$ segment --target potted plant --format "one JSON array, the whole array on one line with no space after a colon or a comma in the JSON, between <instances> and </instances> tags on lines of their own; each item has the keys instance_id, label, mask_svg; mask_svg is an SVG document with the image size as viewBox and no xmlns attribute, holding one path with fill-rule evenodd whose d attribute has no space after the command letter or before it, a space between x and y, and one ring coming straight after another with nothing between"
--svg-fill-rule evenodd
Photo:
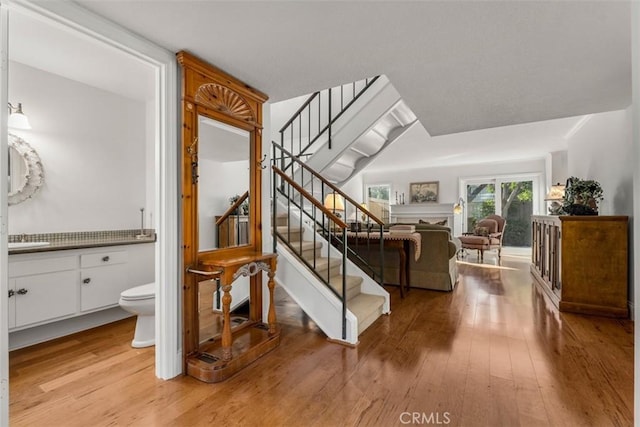
<instances>
[{"instance_id":1,"label":"potted plant","mask_svg":"<svg viewBox=\"0 0 640 427\"><path fill-rule=\"evenodd\" d=\"M574 215L598 215L598 202L603 200L603 191L600 183L594 180L586 180L571 176L567 181L565 189L564 202L562 208L565 214Z\"/></svg>"}]
</instances>

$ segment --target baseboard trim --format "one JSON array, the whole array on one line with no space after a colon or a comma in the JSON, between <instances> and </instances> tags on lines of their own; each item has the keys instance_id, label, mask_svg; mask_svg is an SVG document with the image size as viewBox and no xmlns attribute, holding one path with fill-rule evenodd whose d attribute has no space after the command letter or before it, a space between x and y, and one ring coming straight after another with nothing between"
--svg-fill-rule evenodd
<instances>
[{"instance_id":1,"label":"baseboard trim","mask_svg":"<svg viewBox=\"0 0 640 427\"><path fill-rule=\"evenodd\" d=\"M26 347L85 330L110 323L127 318L133 315L125 311L118 307L103 310L42 325L16 331L9 333L9 351Z\"/></svg>"},{"instance_id":2,"label":"baseboard trim","mask_svg":"<svg viewBox=\"0 0 640 427\"><path fill-rule=\"evenodd\" d=\"M359 344L359 340L354 344L355 343L350 343L346 341L336 339L328 338L327 336L327 341L347 347L352 348L357 348Z\"/></svg>"}]
</instances>

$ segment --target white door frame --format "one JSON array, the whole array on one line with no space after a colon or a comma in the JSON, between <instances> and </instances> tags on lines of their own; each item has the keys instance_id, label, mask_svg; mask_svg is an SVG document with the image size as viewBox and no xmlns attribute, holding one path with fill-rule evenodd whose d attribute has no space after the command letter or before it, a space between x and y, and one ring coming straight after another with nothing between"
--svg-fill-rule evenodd
<instances>
[{"instance_id":1,"label":"white door frame","mask_svg":"<svg viewBox=\"0 0 640 427\"><path fill-rule=\"evenodd\" d=\"M0 150L0 315L0 426L9 426L9 383L8 348L8 306L8 228L7 224L8 208L8 150ZM0 105L7 105L8 99L8 13L6 5L2 3L0 7ZM0 146L8 146L8 131L7 126L8 112L6 108L0 108Z\"/></svg>"},{"instance_id":2,"label":"white door frame","mask_svg":"<svg viewBox=\"0 0 640 427\"><path fill-rule=\"evenodd\" d=\"M75 30L78 35L102 42L133 56L155 68L156 72L155 135L155 203L157 240L155 262L156 292L156 376L167 380L182 373L181 335L181 295L179 291L182 278L179 256L179 192L178 185L179 169L177 141L177 68L174 54L87 10L72 2L41 2L35 5L26 0L3 0L0 9L0 45L2 52L0 72L0 105L7 105L7 11L14 10L49 20L53 23ZM8 281L7 212L7 173L6 150L0 151L0 313L6 313ZM0 425L8 425L8 326L6 316L0 316ZM0 111L0 143L7 145L7 109L3 107Z\"/></svg>"},{"instance_id":3,"label":"white door frame","mask_svg":"<svg viewBox=\"0 0 640 427\"><path fill-rule=\"evenodd\" d=\"M389 195L388 204L387 206L389 214L388 218L389 222L391 220L390 211L390 207L392 203L391 198L391 191L392 187L391 183L367 183L363 185L363 196L362 198L363 202L367 203L367 209L370 210L371 206L369 200L369 187L380 187L384 186L388 187ZM384 220L382 217L378 219Z\"/></svg>"},{"instance_id":4,"label":"white door frame","mask_svg":"<svg viewBox=\"0 0 640 427\"><path fill-rule=\"evenodd\" d=\"M533 215L538 215L544 212L543 172L530 172L526 173L519 173L479 176L459 177L459 197L463 199L465 203L465 210L467 205L466 188L467 184L475 184L491 182L495 185L497 195L501 184L505 182L522 181L532 180L533 201ZM462 215L461 222L462 231L466 231L466 210L464 215ZM496 212L501 212L501 199L496 198L495 203Z\"/></svg>"}]
</instances>

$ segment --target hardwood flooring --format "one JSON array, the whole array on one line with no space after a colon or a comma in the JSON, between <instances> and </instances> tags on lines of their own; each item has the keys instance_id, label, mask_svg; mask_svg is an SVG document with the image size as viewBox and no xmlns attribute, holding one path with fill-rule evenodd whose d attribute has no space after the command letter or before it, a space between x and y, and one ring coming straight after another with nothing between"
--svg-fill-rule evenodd
<instances>
[{"instance_id":1,"label":"hardwood flooring","mask_svg":"<svg viewBox=\"0 0 640 427\"><path fill-rule=\"evenodd\" d=\"M527 260L503 256L503 267L460 262L460 283L452 294L413 289L401 301L398 288L392 288L392 313L377 320L362 336L357 349L329 343L323 334L282 291L278 292L277 311L282 331L281 346L222 384L205 384L185 376L164 382L154 377L154 348L132 349L129 345L135 322L129 320L10 353L10 413L12 426L355 426L399 426L409 424L445 424L457 426L633 426L633 325L632 321L558 313L534 286Z\"/></svg>"}]
</instances>

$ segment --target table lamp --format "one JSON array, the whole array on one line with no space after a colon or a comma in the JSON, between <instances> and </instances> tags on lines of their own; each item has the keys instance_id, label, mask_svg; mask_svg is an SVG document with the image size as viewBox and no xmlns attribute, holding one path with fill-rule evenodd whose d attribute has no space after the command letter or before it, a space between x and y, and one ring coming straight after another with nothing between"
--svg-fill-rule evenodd
<instances>
[{"instance_id":1,"label":"table lamp","mask_svg":"<svg viewBox=\"0 0 640 427\"><path fill-rule=\"evenodd\" d=\"M344 212L345 206L344 208L344 203L343 198L338 194L334 193L330 193L325 197L324 204L325 208L331 210L338 218L342 218L340 212Z\"/></svg>"},{"instance_id":2,"label":"table lamp","mask_svg":"<svg viewBox=\"0 0 640 427\"><path fill-rule=\"evenodd\" d=\"M565 190L565 186L558 183L556 185L552 185L549 191L544 200L546 201L550 201L551 203L548 209L550 215L560 215L562 212L562 203L561 203L564 199Z\"/></svg>"}]
</instances>

